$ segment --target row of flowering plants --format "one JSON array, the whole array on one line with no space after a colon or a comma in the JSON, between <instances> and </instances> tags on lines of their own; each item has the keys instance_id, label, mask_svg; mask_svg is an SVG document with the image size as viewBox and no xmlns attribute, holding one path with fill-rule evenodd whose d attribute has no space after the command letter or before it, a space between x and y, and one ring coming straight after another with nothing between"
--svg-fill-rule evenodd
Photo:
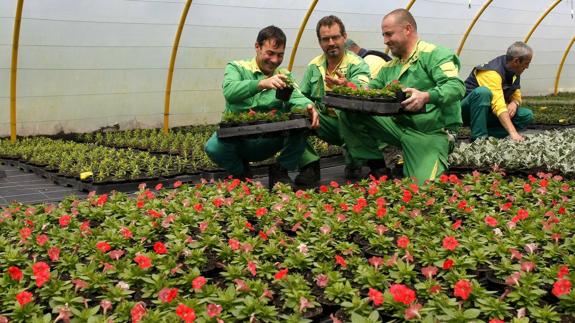
<instances>
[{"instance_id":1,"label":"row of flowering plants","mask_svg":"<svg viewBox=\"0 0 575 323\"><path fill-rule=\"evenodd\" d=\"M330 184L314 190L292 192L288 187L277 185L271 192L258 182L241 182L235 179L190 185L175 182L173 189L141 186L135 195L116 193L100 195L90 194L86 200L66 200L57 205L12 205L2 208L0 226L0 321L28 322L75 321L106 322L237 322L307 322L313 319L330 318L335 322L347 321L368 322L386 321L457 322L556 322L575 316L575 293L572 288L575 266L574 182L549 174L510 179L499 173L482 174L476 173L461 177L443 174L438 181L418 186L409 179L392 181L380 178L349 185Z\"/></svg>"}]
</instances>

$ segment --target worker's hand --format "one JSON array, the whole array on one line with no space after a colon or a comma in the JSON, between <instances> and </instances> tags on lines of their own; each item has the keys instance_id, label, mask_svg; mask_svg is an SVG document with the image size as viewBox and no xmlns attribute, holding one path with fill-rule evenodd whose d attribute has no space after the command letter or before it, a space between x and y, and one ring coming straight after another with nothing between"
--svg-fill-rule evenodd
<instances>
[{"instance_id":1,"label":"worker's hand","mask_svg":"<svg viewBox=\"0 0 575 323\"><path fill-rule=\"evenodd\" d=\"M418 111L425 106L425 104L429 102L429 93L420 91L414 88L407 88L402 91L407 94L408 98L401 103L405 111L412 112Z\"/></svg>"},{"instance_id":2,"label":"worker's hand","mask_svg":"<svg viewBox=\"0 0 575 323\"><path fill-rule=\"evenodd\" d=\"M526 139L523 136L516 132L514 132L509 135L511 139L515 141L520 142L524 141Z\"/></svg>"},{"instance_id":3,"label":"worker's hand","mask_svg":"<svg viewBox=\"0 0 575 323\"><path fill-rule=\"evenodd\" d=\"M312 104L308 104L310 105L307 105L306 109L311 120L311 127L312 129L316 129L318 128L320 124L319 115Z\"/></svg>"},{"instance_id":4,"label":"worker's hand","mask_svg":"<svg viewBox=\"0 0 575 323\"><path fill-rule=\"evenodd\" d=\"M510 118L513 118L516 114L518 107L519 107L517 102L515 101L511 101L507 106L507 108Z\"/></svg>"},{"instance_id":5,"label":"worker's hand","mask_svg":"<svg viewBox=\"0 0 575 323\"><path fill-rule=\"evenodd\" d=\"M347 80L344 75L337 71L336 72L337 77L332 77L328 75L325 76L325 79L326 83L329 87L340 86L344 86L347 82Z\"/></svg>"},{"instance_id":6,"label":"worker's hand","mask_svg":"<svg viewBox=\"0 0 575 323\"><path fill-rule=\"evenodd\" d=\"M258 87L260 90L269 89L282 89L286 87L287 76L282 74L276 74L274 75L269 77L260 81L259 80Z\"/></svg>"}]
</instances>

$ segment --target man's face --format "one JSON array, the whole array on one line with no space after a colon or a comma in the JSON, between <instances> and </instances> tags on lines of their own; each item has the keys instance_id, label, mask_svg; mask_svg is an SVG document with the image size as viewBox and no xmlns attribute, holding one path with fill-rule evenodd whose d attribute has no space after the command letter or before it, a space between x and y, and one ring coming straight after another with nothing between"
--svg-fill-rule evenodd
<instances>
[{"instance_id":1,"label":"man's face","mask_svg":"<svg viewBox=\"0 0 575 323\"><path fill-rule=\"evenodd\" d=\"M532 55L528 56L523 58L524 59L516 58L512 59L510 66L512 71L517 75L521 75L529 66L532 59Z\"/></svg>"},{"instance_id":2,"label":"man's face","mask_svg":"<svg viewBox=\"0 0 575 323\"><path fill-rule=\"evenodd\" d=\"M326 56L333 58L339 58L343 56L345 52L344 44L347 38L347 34L342 34L339 26L336 22L330 26L321 26L319 30L319 44Z\"/></svg>"},{"instance_id":3,"label":"man's face","mask_svg":"<svg viewBox=\"0 0 575 323\"><path fill-rule=\"evenodd\" d=\"M282 63L285 51L285 45L277 46L275 39L268 39L270 40L265 40L261 46L256 42L255 46L256 52L256 61L261 71L266 75L272 75L273 73Z\"/></svg>"},{"instance_id":4,"label":"man's face","mask_svg":"<svg viewBox=\"0 0 575 323\"><path fill-rule=\"evenodd\" d=\"M382 22L382 34L384 38L384 44L388 47L392 54L396 57L402 58L407 55L408 38L408 26L397 23L394 16L387 16Z\"/></svg>"}]
</instances>

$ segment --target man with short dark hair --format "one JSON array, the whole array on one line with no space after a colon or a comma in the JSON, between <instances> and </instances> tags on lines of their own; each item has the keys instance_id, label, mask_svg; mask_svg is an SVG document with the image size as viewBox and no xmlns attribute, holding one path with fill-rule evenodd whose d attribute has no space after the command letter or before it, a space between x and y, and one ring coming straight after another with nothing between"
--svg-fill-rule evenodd
<instances>
[{"instance_id":1,"label":"man with short dark hair","mask_svg":"<svg viewBox=\"0 0 575 323\"><path fill-rule=\"evenodd\" d=\"M465 92L464 83L457 77L460 64L458 57L449 49L419 40L417 25L411 13L404 9L395 9L382 19L382 32L385 43L395 58L383 66L377 77L369 83L369 89L380 89L390 83L399 82L406 87L403 91L409 96L401 103L403 110L409 113L392 116L372 116L358 113L344 112L340 113L343 137L350 153L353 158L366 160L372 175L378 178L386 173L384 169L385 165L377 162L381 155L379 148L382 142L402 148L404 158L404 175L416 178L419 184L436 178L447 169L450 144L448 131L456 131L461 124L460 102Z\"/></svg>"},{"instance_id":2,"label":"man with short dark hair","mask_svg":"<svg viewBox=\"0 0 575 323\"><path fill-rule=\"evenodd\" d=\"M365 86L369 81L370 70L368 66L361 58L349 51L345 50L344 46L347 36L343 22L336 16L331 15L322 18L317 22L316 31L318 42L324 53L311 60L307 67L302 81L300 85L302 93L315 102L320 121L320 126L317 131L318 137L330 144L340 146L344 144L340 131L339 111L329 107L325 107L322 102L326 92L332 91L333 87L345 85L350 82L359 87ZM319 183L320 177L319 157L309 142L300 162L301 171L295 179L296 184L303 186L314 186ZM351 179L359 178L361 174L361 163L350 159L346 155L346 178Z\"/></svg>"},{"instance_id":3,"label":"man with short dark hair","mask_svg":"<svg viewBox=\"0 0 575 323\"><path fill-rule=\"evenodd\" d=\"M501 138L508 136L514 141L521 141L525 139L517 132L525 129L533 119L533 114L531 110L520 106L522 99L520 88L520 75L528 68L533 56L533 51L527 44L517 41L507 49L507 53L492 60L486 64L480 65L474 68L465 82L466 88L466 97L461 101L463 123L471 127L471 141L489 136Z\"/></svg>"},{"instance_id":4,"label":"man with short dark hair","mask_svg":"<svg viewBox=\"0 0 575 323\"><path fill-rule=\"evenodd\" d=\"M282 30L274 26L268 26L259 32L255 45L256 57L250 60L234 61L227 64L223 83L223 92L226 102L225 112L244 113L250 110L257 112L267 112L275 110L279 113L283 113L291 111L307 111L311 119L312 128L317 128L319 124L319 119L312 102L304 96L296 86L289 100L285 104L275 97L276 90L286 87L288 80L294 80L288 70L279 68L283 60L285 50L286 38ZM276 182L282 182L293 186L287 171L296 169L301 155L305 148L306 138L304 134L294 134L287 137L263 137L244 139L219 139L215 132L205 145L205 152L213 161L236 177L243 179L251 177L249 162L264 160L280 152L276 163L270 170L270 188Z\"/></svg>"}]
</instances>

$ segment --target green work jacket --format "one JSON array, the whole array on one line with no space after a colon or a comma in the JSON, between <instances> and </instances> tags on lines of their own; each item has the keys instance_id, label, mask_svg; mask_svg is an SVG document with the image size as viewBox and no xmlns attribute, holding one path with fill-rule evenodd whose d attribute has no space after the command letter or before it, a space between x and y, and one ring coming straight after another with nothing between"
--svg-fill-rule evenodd
<instances>
[{"instance_id":1,"label":"green work jacket","mask_svg":"<svg viewBox=\"0 0 575 323\"><path fill-rule=\"evenodd\" d=\"M375 89L382 88L393 80L399 80L405 86L429 93L429 101L426 105L425 113L399 115L395 117L396 123L425 132L429 132L441 129L456 131L462 124L460 100L465 96L465 87L463 82L458 76L460 65L459 58L449 49L419 40L415 49L408 59L403 61L396 57L384 65L375 79L370 82L369 87Z\"/></svg>"}]
</instances>

